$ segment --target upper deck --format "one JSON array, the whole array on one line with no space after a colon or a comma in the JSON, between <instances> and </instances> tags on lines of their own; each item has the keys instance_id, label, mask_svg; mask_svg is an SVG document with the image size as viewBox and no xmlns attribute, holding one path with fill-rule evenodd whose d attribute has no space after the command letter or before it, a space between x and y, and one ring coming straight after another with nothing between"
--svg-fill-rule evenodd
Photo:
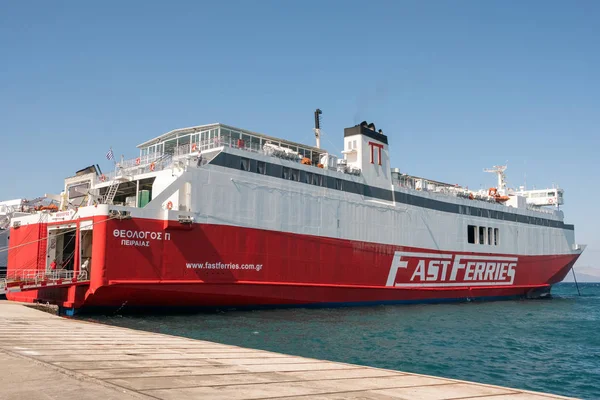
<instances>
[{"instance_id":1,"label":"upper deck","mask_svg":"<svg viewBox=\"0 0 600 400\"><path fill-rule=\"evenodd\" d=\"M173 130L136 146L140 149L140 157L150 156L154 154L169 155L174 155L188 152L201 151L219 144L239 147L257 151L263 148L267 142L276 146L289 149L299 155L300 159L306 157L316 166L320 161L320 157L327 152L317 147L309 146L251 131L219 123L203 125Z\"/></svg>"},{"instance_id":2,"label":"upper deck","mask_svg":"<svg viewBox=\"0 0 600 400\"><path fill-rule=\"evenodd\" d=\"M557 210L540 208L538 204L531 204L523 194L510 190L502 190L503 199L487 190L473 191L459 185L450 184L402 173L397 168L390 168L387 137L381 131L377 132L373 124L362 123L345 130L342 159L320 148L302 144L272 136L219 123L208 124L172 130L138 145L139 156L133 159L122 160L116 164L115 171L101 176L92 186L99 190L99 197L106 199L110 188L118 181L122 182L113 197L122 198L120 204L139 206L138 190L151 190L156 193L154 178L159 172L181 164L182 160L198 157L203 160L197 165L208 163L218 149L231 148L242 150L275 158L282 158L312 170L315 175L337 173L365 185L387 190L393 188L407 189L439 197L456 197L503 206L510 206L518 209L522 208L562 218L562 213ZM289 179L300 179L300 175L289 172ZM75 182L69 182L65 190L67 194ZM315 168L321 167L321 173Z\"/></svg>"},{"instance_id":3,"label":"upper deck","mask_svg":"<svg viewBox=\"0 0 600 400\"><path fill-rule=\"evenodd\" d=\"M83 206L102 204L140 208L165 208L164 204L152 202L185 171L212 163L214 157L223 152L236 153L238 158L236 168L278 178L361 195L366 199L387 201L395 197L390 193L398 191L410 194L414 199L427 198L441 202L471 205L479 209L504 210L511 214L515 212L561 221L564 215L557 207L545 208L530 203L523 192L502 189L502 200L494 189L474 191L461 186L401 173L398 169L390 167L386 136L380 131L375 131L374 125L363 123L345 130L344 149L340 158L318 147L301 144L275 137L218 123L173 130L138 145L139 156L117 162L114 171L104 174L94 167L87 168L66 179L64 192L59 196L51 197L61 203L59 210L76 209ZM279 165L274 173L259 165ZM243 159L262 160L251 164L244 164ZM562 189L560 199L555 205L562 204Z\"/></svg>"}]
</instances>

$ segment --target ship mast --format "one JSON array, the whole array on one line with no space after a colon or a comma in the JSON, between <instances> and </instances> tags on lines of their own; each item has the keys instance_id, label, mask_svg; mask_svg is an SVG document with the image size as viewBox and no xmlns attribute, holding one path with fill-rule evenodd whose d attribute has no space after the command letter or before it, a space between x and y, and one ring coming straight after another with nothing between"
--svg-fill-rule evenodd
<instances>
[{"instance_id":1,"label":"ship mast","mask_svg":"<svg viewBox=\"0 0 600 400\"><path fill-rule=\"evenodd\" d=\"M502 192L504 193L506 188L505 175L505 170L507 169L507 165L502 165L504 166L494 166L491 168L484 169L484 172L494 173L497 174L498 182L497 186L497 190Z\"/></svg>"},{"instance_id":2,"label":"ship mast","mask_svg":"<svg viewBox=\"0 0 600 400\"><path fill-rule=\"evenodd\" d=\"M320 116L323 112L321 110L317 108L314 113L315 121L315 126L314 130L316 139L316 147L320 149Z\"/></svg>"}]
</instances>

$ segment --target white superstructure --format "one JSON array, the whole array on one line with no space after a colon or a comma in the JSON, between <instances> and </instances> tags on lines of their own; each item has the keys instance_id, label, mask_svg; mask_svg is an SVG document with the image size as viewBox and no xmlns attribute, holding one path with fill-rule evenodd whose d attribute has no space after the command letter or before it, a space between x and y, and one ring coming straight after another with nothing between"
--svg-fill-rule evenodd
<instances>
[{"instance_id":1,"label":"white superstructure","mask_svg":"<svg viewBox=\"0 0 600 400\"><path fill-rule=\"evenodd\" d=\"M177 210L180 216L198 222L227 224L378 243L459 251L481 251L483 245L488 252L516 254L546 254L572 252L575 246L572 226L563 224L563 212L553 208L543 209L531 201L539 191L514 191L504 187L504 167L498 168L500 189L479 191L401 173L390 165L387 137L372 124L363 123L345 130L344 151L340 159L324 150L221 124L213 124L175 130L140 145L140 156L119 162L114 172L101 174L93 167L65 180L62 209L76 209L82 206L106 203L116 206L127 206L132 216L163 218L164 211ZM555 190L557 202L562 205L562 190Z\"/></svg>"}]
</instances>

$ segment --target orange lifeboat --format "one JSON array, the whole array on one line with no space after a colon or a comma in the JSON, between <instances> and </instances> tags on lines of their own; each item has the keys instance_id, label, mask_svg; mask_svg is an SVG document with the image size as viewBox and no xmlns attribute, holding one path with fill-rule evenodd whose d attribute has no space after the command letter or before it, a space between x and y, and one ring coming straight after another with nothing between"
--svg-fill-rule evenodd
<instances>
[{"instance_id":1,"label":"orange lifeboat","mask_svg":"<svg viewBox=\"0 0 600 400\"><path fill-rule=\"evenodd\" d=\"M36 207L36 210L39 211L45 211L45 210L54 212L57 211L58 211L58 206L54 204L50 204L45 206L40 206Z\"/></svg>"},{"instance_id":2,"label":"orange lifeboat","mask_svg":"<svg viewBox=\"0 0 600 400\"><path fill-rule=\"evenodd\" d=\"M488 193L489 196L494 198L496 202L501 203L506 201L510 199L510 197L508 196L503 196L498 194L497 188L489 188Z\"/></svg>"}]
</instances>

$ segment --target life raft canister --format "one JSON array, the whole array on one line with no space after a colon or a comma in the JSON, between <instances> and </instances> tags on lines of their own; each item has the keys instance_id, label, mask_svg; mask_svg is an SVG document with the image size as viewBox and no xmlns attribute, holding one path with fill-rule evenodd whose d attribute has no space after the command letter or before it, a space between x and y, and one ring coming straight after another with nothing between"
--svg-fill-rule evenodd
<instances>
[{"instance_id":1,"label":"life raft canister","mask_svg":"<svg viewBox=\"0 0 600 400\"><path fill-rule=\"evenodd\" d=\"M173 206L173 204L170 200L168 203L167 201L166 208L169 210L171 210Z\"/></svg>"},{"instance_id":2,"label":"life raft canister","mask_svg":"<svg viewBox=\"0 0 600 400\"><path fill-rule=\"evenodd\" d=\"M150 171L154 171L155 169L155 164L154 162L150 164Z\"/></svg>"}]
</instances>

